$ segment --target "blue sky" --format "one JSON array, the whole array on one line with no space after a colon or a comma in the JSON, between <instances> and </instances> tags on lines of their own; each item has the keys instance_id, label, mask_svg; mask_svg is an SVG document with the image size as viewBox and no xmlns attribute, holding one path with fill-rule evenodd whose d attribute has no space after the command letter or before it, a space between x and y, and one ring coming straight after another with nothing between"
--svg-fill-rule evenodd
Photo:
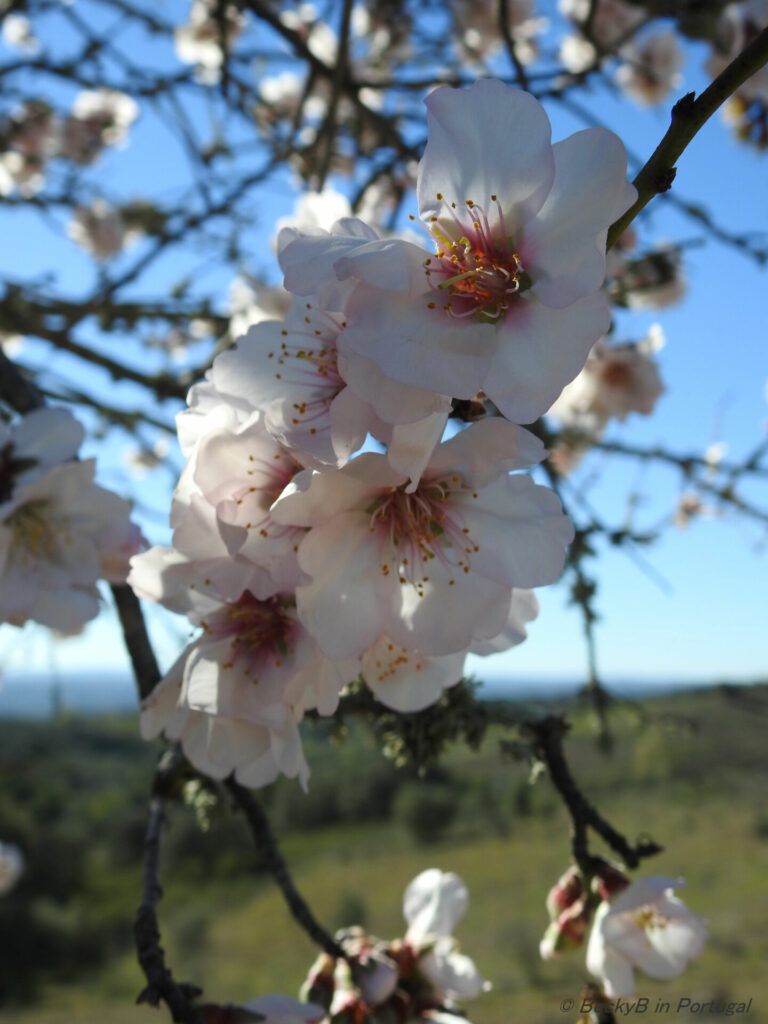
<instances>
[{"instance_id":1,"label":"blue sky","mask_svg":"<svg viewBox=\"0 0 768 1024\"><path fill-rule=\"evenodd\" d=\"M722 511L683 530L671 526L657 544L633 557L623 549L602 548L594 569L599 579L598 661L604 679L750 679L768 674L766 614L768 582L765 528ZM638 445L660 445L680 453L701 452L712 442L723 441L736 461L766 434L768 361L767 272L727 247L713 241L686 251L687 296L677 307L654 314L619 314L617 339L639 339L652 322L662 323L668 341L659 358L667 390L651 418L635 417L608 435ZM768 231L768 158L733 142L727 127L716 115L681 158L674 188L683 197L706 205L731 231ZM496 679L581 678L585 659L579 611L567 606L567 587L555 586L540 592L541 612L524 645L505 655L470 662L477 676ZM79 637L56 642L40 627L0 628L0 663L8 672L120 670L127 665L113 617L109 609ZM642 468L628 460L594 454L586 460L576 479L588 485L589 500L610 523L622 524L630 491L640 495L634 522L642 527L658 524L671 514L681 489L679 474L663 467ZM145 112L133 131L129 148L108 152L92 176L112 195L128 198L176 189L183 180L181 153L156 118ZM94 273L89 259L67 238L62 225L55 231L27 213L3 211L4 235L13 241L0 252L0 272L18 278L54 267L60 291L86 291ZM158 514L142 519L147 535L155 542L167 542L168 475L159 470L139 481L132 480L122 462L121 441L90 445L87 454L99 454L101 481L117 490L139 494ZM579 100L620 134L634 151L648 156L667 127L667 107L648 111L617 100L600 87ZM273 220L289 212L297 193L287 173L259 193L259 206L271 215L251 237L249 268L278 278L269 240ZM658 199L642 235L644 243L698 237L696 225ZM149 616L163 662L171 661L188 631L187 623L152 609ZM152 285L160 294L191 266L201 266L205 254L193 253L160 264ZM703 87L704 47L690 45L681 92ZM576 118L554 105L548 107L557 139L584 126ZM109 388L110 398L133 405L136 390L88 372L88 380ZM206 267L205 290L223 298L231 275L214 266ZM744 487L744 496L768 510L768 482ZM137 347L128 338L117 341L120 359L138 359ZM31 366L42 357L43 350L30 344L23 354ZM48 368L71 368L69 356L55 354ZM151 354L148 365L165 366L164 355ZM62 94L62 106L74 94Z\"/></svg>"}]
</instances>

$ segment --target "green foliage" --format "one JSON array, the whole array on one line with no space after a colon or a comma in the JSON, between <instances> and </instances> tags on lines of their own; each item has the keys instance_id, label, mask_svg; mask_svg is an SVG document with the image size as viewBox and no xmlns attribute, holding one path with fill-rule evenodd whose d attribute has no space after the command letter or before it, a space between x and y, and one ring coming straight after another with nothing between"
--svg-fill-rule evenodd
<instances>
[{"instance_id":1,"label":"green foliage","mask_svg":"<svg viewBox=\"0 0 768 1024\"><path fill-rule=\"evenodd\" d=\"M500 758L498 741L510 733L493 725L476 752L448 741L441 763L420 777L414 767L398 769L379 752L369 730L350 721L341 731L322 722L307 728L306 747L313 773L308 794L286 779L264 793L286 856L319 918L330 928L364 922L376 933L390 938L402 933L401 892L411 877L432 864L463 874L472 892L472 908L459 933L463 947L494 982L494 989L470 1014L476 1024L508 1024L510 1010L530 1024L549 1024L560 998L577 994L584 974L582 956L543 965L536 950L544 922L543 895L568 861L568 821L545 777L531 785L526 765ZM157 1012L131 1006L141 985L129 934L140 890L140 863L147 793L159 748L139 742L134 720L61 720L39 724L0 722L0 839L21 845L29 867L18 887L0 901L0 986L3 1024L158 1024ZM759 920L768 856L763 798L768 772L764 751L766 691L757 689L742 697L727 690L614 706L609 717L616 738L610 759L596 748L590 713L577 713L567 744L572 771L592 799L630 839L649 831L668 851L644 870L688 877L687 902L710 919L713 935L710 950L677 987L703 994L722 989L768 1001L768 980L758 983L768 952L768 938ZM297 989L315 951L288 917L242 823L221 795L214 803L198 789L172 808L164 852L163 941L180 976L203 984L208 994L226 1001ZM671 989L654 984L648 992L670 998Z\"/></svg>"},{"instance_id":2,"label":"green foliage","mask_svg":"<svg viewBox=\"0 0 768 1024\"><path fill-rule=\"evenodd\" d=\"M428 781L407 783L399 792L394 811L394 820L405 827L418 845L429 845L437 843L444 838L457 813L457 794L449 783Z\"/></svg>"}]
</instances>

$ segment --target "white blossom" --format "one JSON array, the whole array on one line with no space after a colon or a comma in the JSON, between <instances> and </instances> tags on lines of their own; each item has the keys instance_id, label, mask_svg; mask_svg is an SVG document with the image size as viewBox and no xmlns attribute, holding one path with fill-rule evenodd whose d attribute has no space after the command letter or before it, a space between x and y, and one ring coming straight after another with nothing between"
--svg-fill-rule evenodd
<instances>
[{"instance_id":1,"label":"white blossom","mask_svg":"<svg viewBox=\"0 0 768 1024\"><path fill-rule=\"evenodd\" d=\"M624 92L638 103L649 105L659 104L665 100L671 91L680 85L682 78L680 72L684 57L676 36L671 30L648 35L638 42L634 42L622 50L622 57L624 61L616 71L616 80Z\"/></svg>"},{"instance_id":2,"label":"white blossom","mask_svg":"<svg viewBox=\"0 0 768 1024\"><path fill-rule=\"evenodd\" d=\"M589 349L609 326L608 306L600 290L605 274L605 240L608 227L632 202L636 193L626 180L626 154L618 138L604 129L588 129L552 146L550 123L541 105L527 93L491 80L481 80L465 90L438 88L427 97L429 140L419 170L418 196L421 214L437 248L432 257L410 242L379 238L356 220L341 222L330 234L281 237L280 254L288 290L300 295L321 294L320 302L330 303L334 281L348 288L344 312L347 324L339 343L344 349L376 363L387 378L452 397L471 398L483 390L507 418L528 423L542 413L583 364ZM358 389L361 398L373 400L373 393Z\"/></svg>"},{"instance_id":3,"label":"white blossom","mask_svg":"<svg viewBox=\"0 0 768 1024\"><path fill-rule=\"evenodd\" d=\"M452 932L468 908L469 895L465 885L458 875L435 868L424 870L409 884L404 895L403 912L408 925L405 941L417 954L419 970L431 983L439 1000L472 999L491 988L490 983L483 979L472 960L460 952Z\"/></svg>"},{"instance_id":4,"label":"white blossom","mask_svg":"<svg viewBox=\"0 0 768 1024\"><path fill-rule=\"evenodd\" d=\"M587 969L601 981L607 997L630 996L635 992L634 969L638 969L651 978L664 980L676 977L682 973L690 961L697 958L702 951L708 934L706 922L690 910L673 894L685 881L653 876L635 880L609 902L603 902L596 912L587 950Z\"/></svg>"}]
</instances>

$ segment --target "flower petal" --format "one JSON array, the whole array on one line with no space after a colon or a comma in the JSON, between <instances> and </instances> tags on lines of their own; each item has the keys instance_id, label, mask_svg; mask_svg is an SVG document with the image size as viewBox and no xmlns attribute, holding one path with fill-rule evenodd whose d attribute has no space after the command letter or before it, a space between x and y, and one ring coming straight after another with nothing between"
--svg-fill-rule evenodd
<instances>
[{"instance_id":1,"label":"flower petal","mask_svg":"<svg viewBox=\"0 0 768 1024\"><path fill-rule=\"evenodd\" d=\"M497 195L509 231L514 233L539 210L549 191L554 175L550 122L542 106L529 93L493 80L485 79L459 90L443 87L434 90L425 101L428 112L428 142L419 168L418 199L422 217L446 215L444 202L436 197L440 194L463 210L468 199L484 207Z\"/></svg>"},{"instance_id":2,"label":"flower petal","mask_svg":"<svg viewBox=\"0 0 768 1024\"><path fill-rule=\"evenodd\" d=\"M555 175L551 191L534 220L527 225L521 252L524 267L534 280L533 291L542 302L561 309L601 287L605 274L605 250L607 229L636 200L637 190L626 180L627 158L623 144L615 134L603 128L591 128L574 134L553 146Z\"/></svg>"},{"instance_id":3,"label":"flower petal","mask_svg":"<svg viewBox=\"0 0 768 1024\"><path fill-rule=\"evenodd\" d=\"M487 395L507 418L517 423L530 423L549 409L565 385L571 381L585 364L590 348L608 329L611 317L607 301L601 293L597 292L561 310L546 306L532 298L524 298L509 314L499 329L499 343L489 362L489 369L481 384Z\"/></svg>"}]
</instances>

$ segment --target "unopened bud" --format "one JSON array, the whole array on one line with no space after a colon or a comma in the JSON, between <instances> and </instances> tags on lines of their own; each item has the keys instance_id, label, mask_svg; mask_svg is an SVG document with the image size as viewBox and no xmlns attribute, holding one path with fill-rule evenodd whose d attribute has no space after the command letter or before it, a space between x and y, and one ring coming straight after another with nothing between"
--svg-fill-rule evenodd
<instances>
[{"instance_id":1,"label":"unopened bud","mask_svg":"<svg viewBox=\"0 0 768 1024\"><path fill-rule=\"evenodd\" d=\"M610 863L603 861L592 879L591 888L603 901L609 900L630 885L629 880L623 872Z\"/></svg>"},{"instance_id":2,"label":"unopened bud","mask_svg":"<svg viewBox=\"0 0 768 1024\"><path fill-rule=\"evenodd\" d=\"M584 886L582 874L576 866L570 866L550 890L546 899L546 905L551 920L556 921L561 913L583 897L584 893Z\"/></svg>"},{"instance_id":3,"label":"unopened bud","mask_svg":"<svg viewBox=\"0 0 768 1024\"><path fill-rule=\"evenodd\" d=\"M591 916L591 908L589 904L589 900L585 897L573 903L561 912L557 919L550 924L541 940L539 949L542 959L548 960L554 958L557 954L579 946L583 943L589 927Z\"/></svg>"}]
</instances>

